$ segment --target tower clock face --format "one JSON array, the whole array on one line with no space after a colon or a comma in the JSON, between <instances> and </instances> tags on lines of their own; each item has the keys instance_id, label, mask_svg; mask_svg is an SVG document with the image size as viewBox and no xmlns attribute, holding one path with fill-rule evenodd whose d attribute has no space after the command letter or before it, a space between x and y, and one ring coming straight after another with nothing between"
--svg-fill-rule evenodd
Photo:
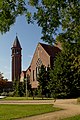
<instances>
[{"instance_id":1,"label":"tower clock face","mask_svg":"<svg viewBox=\"0 0 80 120\"><path fill-rule=\"evenodd\" d=\"M18 50L16 50L16 54L20 54L20 51Z\"/></svg>"}]
</instances>

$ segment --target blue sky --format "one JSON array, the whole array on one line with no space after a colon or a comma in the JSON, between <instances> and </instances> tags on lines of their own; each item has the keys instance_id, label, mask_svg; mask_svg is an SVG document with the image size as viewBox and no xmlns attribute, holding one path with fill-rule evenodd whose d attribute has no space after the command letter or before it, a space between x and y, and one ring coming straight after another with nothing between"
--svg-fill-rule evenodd
<instances>
[{"instance_id":1,"label":"blue sky","mask_svg":"<svg viewBox=\"0 0 80 120\"><path fill-rule=\"evenodd\" d=\"M20 42L22 49L22 70L26 70L30 64L31 60L35 50L38 43L39 42L44 42L40 39L41 37L41 28L38 27L37 24L31 25L33 24L27 24L26 19L25 20L24 16L19 16L21 17L18 17L15 24L13 25L12 26L10 30L10 31L5 34L1 35L0 33L0 73L1 71L4 75L4 77L9 79L10 81L11 79L11 49L14 39L15 41L16 33L17 33L18 38Z\"/></svg>"}]
</instances>

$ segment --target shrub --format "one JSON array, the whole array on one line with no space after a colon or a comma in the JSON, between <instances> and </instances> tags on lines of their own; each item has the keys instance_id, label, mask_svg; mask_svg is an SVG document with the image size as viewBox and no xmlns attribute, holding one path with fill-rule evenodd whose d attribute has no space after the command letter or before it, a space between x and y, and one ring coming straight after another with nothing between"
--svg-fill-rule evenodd
<instances>
[{"instance_id":1,"label":"shrub","mask_svg":"<svg viewBox=\"0 0 80 120\"><path fill-rule=\"evenodd\" d=\"M7 92L3 92L2 91L1 96L7 96L9 94Z\"/></svg>"},{"instance_id":2,"label":"shrub","mask_svg":"<svg viewBox=\"0 0 80 120\"><path fill-rule=\"evenodd\" d=\"M80 98L78 98L77 101L78 104L80 104Z\"/></svg>"},{"instance_id":3,"label":"shrub","mask_svg":"<svg viewBox=\"0 0 80 120\"><path fill-rule=\"evenodd\" d=\"M14 96L14 92L10 92L9 91L8 96L13 97Z\"/></svg>"}]
</instances>

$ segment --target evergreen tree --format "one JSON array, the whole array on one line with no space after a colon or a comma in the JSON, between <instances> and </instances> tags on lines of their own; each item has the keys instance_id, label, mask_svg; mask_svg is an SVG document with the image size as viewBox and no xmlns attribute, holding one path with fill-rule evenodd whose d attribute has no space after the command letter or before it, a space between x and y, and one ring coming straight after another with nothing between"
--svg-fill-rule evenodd
<instances>
[{"instance_id":1,"label":"evergreen tree","mask_svg":"<svg viewBox=\"0 0 80 120\"><path fill-rule=\"evenodd\" d=\"M19 96L19 80L15 80L13 83L14 96Z\"/></svg>"},{"instance_id":2,"label":"evergreen tree","mask_svg":"<svg viewBox=\"0 0 80 120\"><path fill-rule=\"evenodd\" d=\"M80 47L79 43L78 45L74 43L70 44L68 44L66 45L64 50L57 56L54 64L54 69L52 75L51 73L52 85L53 90L52 90L54 95L56 95L56 97L79 97L80 95ZM70 49L71 48L73 49Z\"/></svg>"},{"instance_id":3,"label":"evergreen tree","mask_svg":"<svg viewBox=\"0 0 80 120\"><path fill-rule=\"evenodd\" d=\"M39 87L38 85L40 92L41 90L42 99L45 94L46 96L46 87L47 83L46 74L46 69L44 65L41 65L38 76Z\"/></svg>"},{"instance_id":4,"label":"evergreen tree","mask_svg":"<svg viewBox=\"0 0 80 120\"><path fill-rule=\"evenodd\" d=\"M30 82L30 77L31 76L27 75L27 78L24 79L24 92L26 96L26 88L27 90L27 94L28 96L32 96L32 90ZM27 80L27 81L26 82L26 80Z\"/></svg>"}]
</instances>

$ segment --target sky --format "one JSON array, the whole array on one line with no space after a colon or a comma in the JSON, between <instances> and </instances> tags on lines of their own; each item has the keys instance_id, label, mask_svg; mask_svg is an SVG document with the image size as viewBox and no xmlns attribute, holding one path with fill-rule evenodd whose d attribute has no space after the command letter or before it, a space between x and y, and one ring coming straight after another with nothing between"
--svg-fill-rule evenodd
<instances>
[{"instance_id":1,"label":"sky","mask_svg":"<svg viewBox=\"0 0 80 120\"><path fill-rule=\"evenodd\" d=\"M40 39L41 37L41 28L36 25L38 24L31 25L33 24L27 24L26 20L24 16L20 16L16 19L16 23L13 25L11 27L10 31L2 35L1 33L0 36L0 72L2 72L4 76L4 78L8 78L6 79L11 80L11 51L12 53L11 48L16 37L16 33L17 35L22 48L22 70L26 70L29 66L30 64L38 42L44 42Z\"/></svg>"}]
</instances>

